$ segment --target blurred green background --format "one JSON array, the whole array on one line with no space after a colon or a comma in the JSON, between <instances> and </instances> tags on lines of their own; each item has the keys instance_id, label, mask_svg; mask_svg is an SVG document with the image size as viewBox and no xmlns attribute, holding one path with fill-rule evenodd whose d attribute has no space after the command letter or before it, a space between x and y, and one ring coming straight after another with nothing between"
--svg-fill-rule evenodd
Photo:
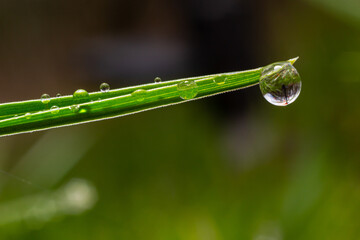
<instances>
[{"instance_id":1,"label":"blurred green background","mask_svg":"<svg viewBox=\"0 0 360 240\"><path fill-rule=\"evenodd\" d=\"M360 86L360 2L356 0L301 0L297 1L233 0L169 0L91 0L0 0L0 102L14 101L38 98L43 94L70 94L78 88L97 91L100 83L107 82L114 88L150 82L159 75L163 80L254 68L278 61L300 56L296 66L303 80L303 89L297 101L286 108L272 106L264 100L257 86L243 90L183 104L110 120L35 133L0 138L0 239L179 239L194 240L251 239L255 240L340 239L360 239L360 114L358 90Z\"/></svg>"}]
</instances>

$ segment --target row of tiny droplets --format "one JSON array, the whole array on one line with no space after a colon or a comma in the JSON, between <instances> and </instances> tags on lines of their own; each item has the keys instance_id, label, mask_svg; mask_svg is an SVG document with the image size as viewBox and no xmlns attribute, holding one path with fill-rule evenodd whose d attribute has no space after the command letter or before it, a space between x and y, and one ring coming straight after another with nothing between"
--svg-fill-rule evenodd
<instances>
[{"instance_id":1,"label":"row of tiny droplets","mask_svg":"<svg viewBox=\"0 0 360 240\"><path fill-rule=\"evenodd\" d=\"M179 95L182 99L187 100L195 98L198 93L196 81L192 80L185 80L177 83L177 88L179 92ZM87 90L79 89L74 92L73 97L78 100L85 99L89 97ZM144 100L146 95L147 90L139 89L134 91L131 95L137 99L140 102ZM227 79L224 75L220 75L214 78L213 82L219 85L224 84ZM41 97L41 102L44 104L49 104L51 100L50 95L45 93ZM102 83L100 86L100 92L107 93L110 89L110 85L107 83ZM76 113L80 111L80 106L75 104L68 107L72 112ZM50 111L53 115L59 113L59 106L54 105L50 107ZM162 82L161 78L157 77L154 80L155 83L160 83ZM25 115L28 120L31 116L31 113L26 113ZM57 93L55 97L61 97L61 93Z\"/></svg>"}]
</instances>

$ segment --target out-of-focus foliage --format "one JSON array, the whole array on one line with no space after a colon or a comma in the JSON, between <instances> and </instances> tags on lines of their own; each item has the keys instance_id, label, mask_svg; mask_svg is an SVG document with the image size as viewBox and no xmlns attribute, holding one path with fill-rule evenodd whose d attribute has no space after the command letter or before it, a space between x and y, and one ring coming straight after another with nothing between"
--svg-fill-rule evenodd
<instances>
[{"instance_id":1,"label":"out-of-focus foliage","mask_svg":"<svg viewBox=\"0 0 360 240\"><path fill-rule=\"evenodd\" d=\"M0 166L6 173L0 175L0 239L160 239L274 239L328 239L357 239L360 234L360 156L360 114L358 89L360 85L357 60L360 52L360 26L343 20L342 15L334 15L325 8L306 1L210 1L203 5L198 1L185 2L127 1L95 1L88 5L75 1L52 1L51 7L45 0L30 4L17 1L3 1L1 6L0 75L1 82L0 97L1 102L39 97L43 93L71 92L79 87L96 88L105 78L113 85L121 86L151 81L157 74L165 78L182 77L250 68L299 55L300 59L296 65L304 83L298 101L286 108L273 107L263 99L257 87L187 104L93 124L0 139Z\"/></svg>"}]
</instances>

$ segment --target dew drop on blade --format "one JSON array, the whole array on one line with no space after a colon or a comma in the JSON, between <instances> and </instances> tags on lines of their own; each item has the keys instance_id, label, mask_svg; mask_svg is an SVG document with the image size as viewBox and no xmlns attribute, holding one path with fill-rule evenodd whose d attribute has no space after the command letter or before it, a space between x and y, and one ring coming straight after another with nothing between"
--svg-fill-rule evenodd
<instances>
[{"instance_id":1,"label":"dew drop on blade","mask_svg":"<svg viewBox=\"0 0 360 240\"><path fill-rule=\"evenodd\" d=\"M154 80L155 83L161 83L161 81L162 81L160 77L156 77Z\"/></svg>"},{"instance_id":2,"label":"dew drop on blade","mask_svg":"<svg viewBox=\"0 0 360 240\"><path fill-rule=\"evenodd\" d=\"M53 114L55 114L59 113L59 107L55 105L50 108L50 112Z\"/></svg>"},{"instance_id":3,"label":"dew drop on blade","mask_svg":"<svg viewBox=\"0 0 360 240\"><path fill-rule=\"evenodd\" d=\"M80 106L78 105L72 105L68 108L74 113L75 113L79 112L80 108Z\"/></svg>"},{"instance_id":4,"label":"dew drop on blade","mask_svg":"<svg viewBox=\"0 0 360 240\"><path fill-rule=\"evenodd\" d=\"M56 97L61 97L61 95L62 94L58 93L57 92Z\"/></svg>"},{"instance_id":5,"label":"dew drop on blade","mask_svg":"<svg viewBox=\"0 0 360 240\"><path fill-rule=\"evenodd\" d=\"M104 93L108 92L110 89L110 85L107 83L102 83L100 86L100 91Z\"/></svg>"},{"instance_id":6,"label":"dew drop on blade","mask_svg":"<svg viewBox=\"0 0 360 240\"><path fill-rule=\"evenodd\" d=\"M227 79L226 76L222 75L218 75L220 76L216 76L213 81L218 85L226 84L225 83Z\"/></svg>"},{"instance_id":7,"label":"dew drop on blade","mask_svg":"<svg viewBox=\"0 0 360 240\"><path fill-rule=\"evenodd\" d=\"M143 89L139 89L135 91L131 94L138 102L144 101L143 100L145 99L147 92L147 91Z\"/></svg>"},{"instance_id":8,"label":"dew drop on blade","mask_svg":"<svg viewBox=\"0 0 360 240\"><path fill-rule=\"evenodd\" d=\"M26 119L30 119L31 117L31 113L27 113L24 115Z\"/></svg>"},{"instance_id":9,"label":"dew drop on blade","mask_svg":"<svg viewBox=\"0 0 360 240\"><path fill-rule=\"evenodd\" d=\"M44 104L48 104L50 101L50 95L45 93L45 95L44 93L41 97L41 102Z\"/></svg>"},{"instance_id":10,"label":"dew drop on blade","mask_svg":"<svg viewBox=\"0 0 360 240\"><path fill-rule=\"evenodd\" d=\"M178 83L177 88L179 92L180 97L185 100L193 99L198 93L198 87L195 81L191 80L186 80Z\"/></svg>"},{"instance_id":11,"label":"dew drop on blade","mask_svg":"<svg viewBox=\"0 0 360 240\"><path fill-rule=\"evenodd\" d=\"M290 62L287 61L283 62L274 63L264 67L261 74L259 82L260 89L265 99L272 104L278 106L286 106L292 103L296 100L300 93L302 85L300 75Z\"/></svg>"},{"instance_id":12,"label":"dew drop on blade","mask_svg":"<svg viewBox=\"0 0 360 240\"><path fill-rule=\"evenodd\" d=\"M73 93L73 97L75 100L82 101L88 101L89 99L89 95L87 91L83 89L79 89L77 90Z\"/></svg>"}]
</instances>

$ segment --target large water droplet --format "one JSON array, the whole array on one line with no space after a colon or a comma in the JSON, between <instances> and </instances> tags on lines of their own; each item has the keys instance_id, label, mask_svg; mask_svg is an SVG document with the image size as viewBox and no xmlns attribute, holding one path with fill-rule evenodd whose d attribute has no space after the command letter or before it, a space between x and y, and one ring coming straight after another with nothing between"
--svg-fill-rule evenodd
<instances>
[{"instance_id":1,"label":"large water droplet","mask_svg":"<svg viewBox=\"0 0 360 240\"><path fill-rule=\"evenodd\" d=\"M187 80L183 81L182 80L179 84L178 82L177 88L179 92L181 98L185 100L188 100L194 98L198 93L197 85L195 81L191 80Z\"/></svg>"},{"instance_id":2,"label":"large water droplet","mask_svg":"<svg viewBox=\"0 0 360 240\"><path fill-rule=\"evenodd\" d=\"M216 76L213 81L215 81L213 82L219 85L221 85L225 83L227 79L226 76L222 75L218 75L220 76Z\"/></svg>"},{"instance_id":3,"label":"large water droplet","mask_svg":"<svg viewBox=\"0 0 360 240\"><path fill-rule=\"evenodd\" d=\"M146 96L147 91L142 89L137 89L139 90L134 91L131 95L136 98L136 100L140 102L144 100Z\"/></svg>"},{"instance_id":4,"label":"large water droplet","mask_svg":"<svg viewBox=\"0 0 360 240\"><path fill-rule=\"evenodd\" d=\"M79 89L77 90L73 93L73 97L75 100L82 101L87 101L89 99L89 95L87 91L83 89Z\"/></svg>"},{"instance_id":5,"label":"large water droplet","mask_svg":"<svg viewBox=\"0 0 360 240\"><path fill-rule=\"evenodd\" d=\"M259 83L260 89L265 99L272 104L278 106L285 106L294 102L299 95L301 90L301 79L299 74L290 62L280 62L271 64L263 68L260 78Z\"/></svg>"},{"instance_id":6,"label":"large water droplet","mask_svg":"<svg viewBox=\"0 0 360 240\"><path fill-rule=\"evenodd\" d=\"M48 104L50 101L50 95L45 93L45 95L44 93L41 97L41 102L44 104Z\"/></svg>"},{"instance_id":7,"label":"large water droplet","mask_svg":"<svg viewBox=\"0 0 360 240\"><path fill-rule=\"evenodd\" d=\"M156 77L154 80L155 83L160 83L162 81L160 77Z\"/></svg>"},{"instance_id":8,"label":"large water droplet","mask_svg":"<svg viewBox=\"0 0 360 240\"><path fill-rule=\"evenodd\" d=\"M110 85L107 83L102 83L100 86L100 91L106 93L104 92L108 92L110 89Z\"/></svg>"},{"instance_id":9,"label":"large water droplet","mask_svg":"<svg viewBox=\"0 0 360 240\"><path fill-rule=\"evenodd\" d=\"M53 114L55 114L59 113L59 107L55 105L50 108L50 112Z\"/></svg>"}]
</instances>

